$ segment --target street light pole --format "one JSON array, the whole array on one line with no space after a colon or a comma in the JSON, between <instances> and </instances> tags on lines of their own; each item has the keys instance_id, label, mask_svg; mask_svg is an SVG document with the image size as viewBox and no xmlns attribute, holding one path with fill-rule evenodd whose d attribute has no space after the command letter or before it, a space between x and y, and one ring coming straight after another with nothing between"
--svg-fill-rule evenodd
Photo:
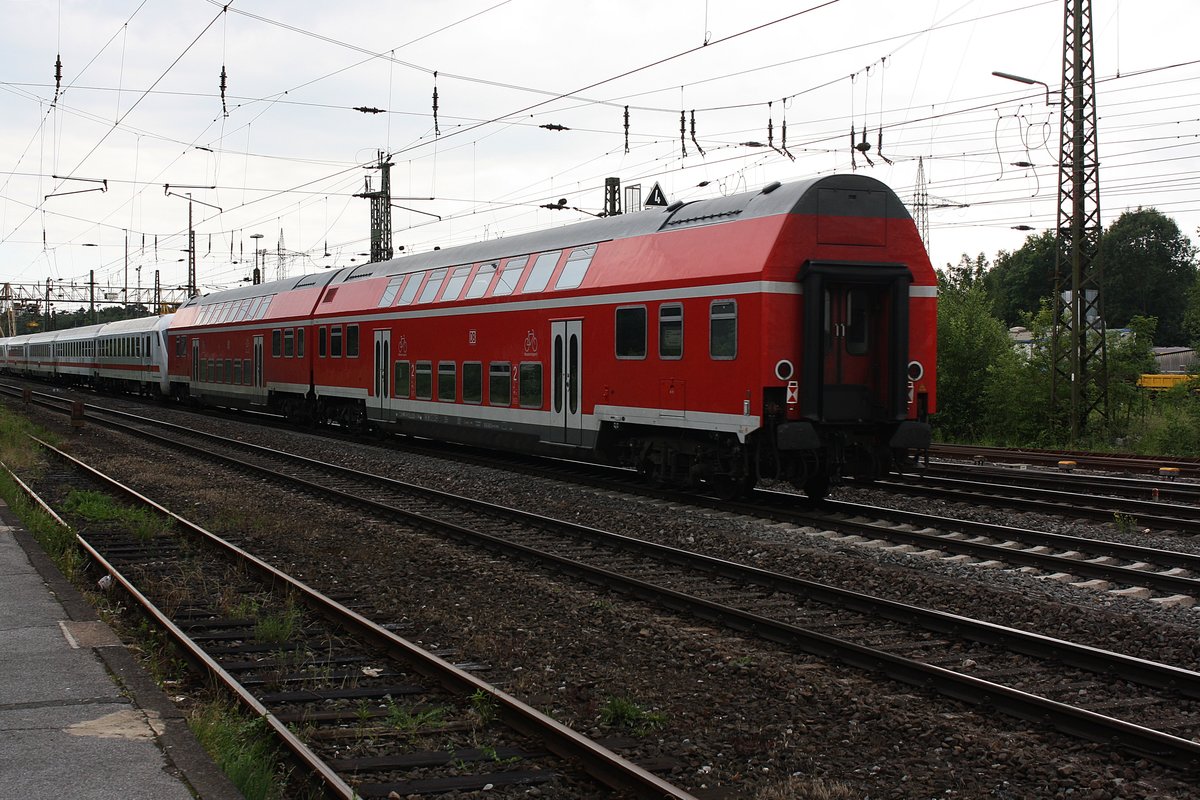
<instances>
[{"instance_id":1,"label":"street light pole","mask_svg":"<svg viewBox=\"0 0 1200 800\"><path fill-rule=\"evenodd\" d=\"M259 240L263 238L263 234L259 233L251 234L251 237L254 241L254 266L252 280L253 284L256 285L263 283L259 262Z\"/></svg>"}]
</instances>

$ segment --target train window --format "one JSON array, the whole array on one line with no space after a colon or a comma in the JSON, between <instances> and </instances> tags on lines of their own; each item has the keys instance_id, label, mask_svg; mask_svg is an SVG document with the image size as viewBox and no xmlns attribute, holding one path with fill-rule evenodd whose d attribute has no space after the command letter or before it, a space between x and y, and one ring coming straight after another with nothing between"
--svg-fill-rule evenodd
<instances>
[{"instance_id":1,"label":"train window","mask_svg":"<svg viewBox=\"0 0 1200 800\"><path fill-rule=\"evenodd\" d=\"M394 365L394 389L393 393L394 397L403 398L407 398L411 395L410 382L410 364L406 361L396 361Z\"/></svg>"},{"instance_id":2,"label":"train window","mask_svg":"<svg viewBox=\"0 0 1200 800\"><path fill-rule=\"evenodd\" d=\"M438 377L437 400L445 402L454 402L456 398L456 364L453 362L439 362L438 367Z\"/></svg>"},{"instance_id":3,"label":"train window","mask_svg":"<svg viewBox=\"0 0 1200 800\"><path fill-rule=\"evenodd\" d=\"M283 331L283 356L289 358L294 357L294 346L295 332L293 328L288 328Z\"/></svg>"},{"instance_id":4,"label":"train window","mask_svg":"<svg viewBox=\"0 0 1200 800\"><path fill-rule=\"evenodd\" d=\"M327 331L326 327L322 326L318 330L318 356L322 358L326 357L327 353Z\"/></svg>"},{"instance_id":5,"label":"train window","mask_svg":"<svg viewBox=\"0 0 1200 800\"><path fill-rule=\"evenodd\" d=\"M391 305L396 297L406 276L405 275L394 276L390 279L377 306L384 307Z\"/></svg>"},{"instance_id":6,"label":"train window","mask_svg":"<svg viewBox=\"0 0 1200 800\"><path fill-rule=\"evenodd\" d=\"M255 315L254 319L261 319L265 317L267 313L272 300L275 295L273 293L272 295L268 295L262 298L258 309Z\"/></svg>"},{"instance_id":7,"label":"train window","mask_svg":"<svg viewBox=\"0 0 1200 800\"><path fill-rule=\"evenodd\" d=\"M465 299L475 299L483 296L486 292L495 274L497 267L496 262L481 264L465 295Z\"/></svg>"},{"instance_id":8,"label":"train window","mask_svg":"<svg viewBox=\"0 0 1200 800\"><path fill-rule=\"evenodd\" d=\"M259 297L251 300L250 305L245 316L246 320L251 320L256 319L259 308L264 302L264 298Z\"/></svg>"},{"instance_id":9,"label":"train window","mask_svg":"<svg viewBox=\"0 0 1200 800\"><path fill-rule=\"evenodd\" d=\"M397 305L406 305L412 302L420 286L422 274L418 273L409 276L409 280L405 285L397 301Z\"/></svg>"},{"instance_id":10,"label":"train window","mask_svg":"<svg viewBox=\"0 0 1200 800\"><path fill-rule=\"evenodd\" d=\"M428 400L432 399L432 362L416 362L415 373L415 382L416 398L422 400Z\"/></svg>"},{"instance_id":11,"label":"train window","mask_svg":"<svg viewBox=\"0 0 1200 800\"><path fill-rule=\"evenodd\" d=\"M543 404L542 381L542 364L538 362L519 364L518 392L520 406L526 408L541 408Z\"/></svg>"},{"instance_id":12,"label":"train window","mask_svg":"<svg viewBox=\"0 0 1200 800\"><path fill-rule=\"evenodd\" d=\"M509 295L513 293L528 262L529 256L520 256L522 257L511 258L507 261L492 293L493 296Z\"/></svg>"},{"instance_id":13,"label":"train window","mask_svg":"<svg viewBox=\"0 0 1200 800\"><path fill-rule=\"evenodd\" d=\"M340 358L342 355L342 328L339 324L338 326L331 326L330 331L330 353L331 357Z\"/></svg>"},{"instance_id":14,"label":"train window","mask_svg":"<svg viewBox=\"0 0 1200 800\"><path fill-rule=\"evenodd\" d=\"M647 312L644 306L620 307L615 310L615 338L616 356L620 359L641 359L646 357Z\"/></svg>"},{"instance_id":15,"label":"train window","mask_svg":"<svg viewBox=\"0 0 1200 800\"><path fill-rule=\"evenodd\" d=\"M234 379L234 360L228 357L225 361L225 382L232 383L240 382ZM238 363L240 366L240 360Z\"/></svg>"},{"instance_id":16,"label":"train window","mask_svg":"<svg viewBox=\"0 0 1200 800\"><path fill-rule=\"evenodd\" d=\"M482 364L478 362L463 363L462 377L463 385L463 403L480 404L482 401L483 382L482 373Z\"/></svg>"},{"instance_id":17,"label":"train window","mask_svg":"<svg viewBox=\"0 0 1200 800\"><path fill-rule=\"evenodd\" d=\"M356 358L359 356L359 325L346 325L346 356Z\"/></svg>"},{"instance_id":18,"label":"train window","mask_svg":"<svg viewBox=\"0 0 1200 800\"><path fill-rule=\"evenodd\" d=\"M469 276L471 269L470 265L455 268L451 274L450 278L446 283L446 287L442 295L442 301L447 302L456 300L461 292Z\"/></svg>"},{"instance_id":19,"label":"train window","mask_svg":"<svg viewBox=\"0 0 1200 800\"><path fill-rule=\"evenodd\" d=\"M576 248L571 251L555 286L556 289L568 289L578 287L582 282L592 259L596 251L596 245Z\"/></svg>"},{"instance_id":20,"label":"train window","mask_svg":"<svg viewBox=\"0 0 1200 800\"><path fill-rule=\"evenodd\" d=\"M304 356L305 334L305 328L296 328L296 355L301 358Z\"/></svg>"},{"instance_id":21,"label":"train window","mask_svg":"<svg viewBox=\"0 0 1200 800\"><path fill-rule=\"evenodd\" d=\"M217 383L224 383L224 360L217 358L219 359L215 359L215 368L213 381Z\"/></svg>"},{"instance_id":22,"label":"train window","mask_svg":"<svg viewBox=\"0 0 1200 800\"><path fill-rule=\"evenodd\" d=\"M215 372L214 359L210 358L206 360L206 365L207 367L205 379L210 382L215 380Z\"/></svg>"},{"instance_id":23,"label":"train window","mask_svg":"<svg viewBox=\"0 0 1200 800\"><path fill-rule=\"evenodd\" d=\"M279 328L272 330L272 357L280 357L282 354L282 332Z\"/></svg>"},{"instance_id":24,"label":"train window","mask_svg":"<svg viewBox=\"0 0 1200 800\"><path fill-rule=\"evenodd\" d=\"M731 360L737 357L737 309L735 300L715 300L710 305L710 357L715 360Z\"/></svg>"},{"instance_id":25,"label":"train window","mask_svg":"<svg viewBox=\"0 0 1200 800\"><path fill-rule=\"evenodd\" d=\"M243 378L243 365L241 359L237 359L232 362L233 371L232 372L232 383L241 385Z\"/></svg>"},{"instance_id":26,"label":"train window","mask_svg":"<svg viewBox=\"0 0 1200 800\"><path fill-rule=\"evenodd\" d=\"M424 303L431 301L437 294L446 274L446 269L431 271L419 298L417 302Z\"/></svg>"},{"instance_id":27,"label":"train window","mask_svg":"<svg viewBox=\"0 0 1200 800\"><path fill-rule=\"evenodd\" d=\"M561 251L555 251L542 254L538 256L522 290L522 293L538 292L544 289L558 261Z\"/></svg>"},{"instance_id":28,"label":"train window","mask_svg":"<svg viewBox=\"0 0 1200 800\"><path fill-rule=\"evenodd\" d=\"M659 356L663 359L680 359L683 354L683 308L681 304L663 304L659 309Z\"/></svg>"},{"instance_id":29,"label":"train window","mask_svg":"<svg viewBox=\"0 0 1200 800\"><path fill-rule=\"evenodd\" d=\"M233 320L239 322L246 318L253 302L251 299L244 299L239 303Z\"/></svg>"},{"instance_id":30,"label":"train window","mask_svg":"<svg viewBox=\"0 0 1200 800\"><path fill-rule=\"evenodd\" d=\"M493 406L511 406L511 364L507 362L491 362L489 369L489 384L488 403Z\"/></svg>"}]
</instances>

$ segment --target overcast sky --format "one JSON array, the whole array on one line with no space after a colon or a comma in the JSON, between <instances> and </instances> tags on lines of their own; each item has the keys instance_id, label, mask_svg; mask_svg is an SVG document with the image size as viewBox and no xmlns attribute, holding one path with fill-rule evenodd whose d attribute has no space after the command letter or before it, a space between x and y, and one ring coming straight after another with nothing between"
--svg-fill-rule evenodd
<instances>
[{"instance_id":1,"label":"overcast sky","mask_svg":"<svg viewBox=\"0 0 1200 800\"><path fill-rule=\"evenodd\" d=\"M86 282L89 269L107 286L123 285L129 239L129 284L151 285L157 268L166 287L184 284L188 201L165 193L192 194L202 290L229 286L248 276L255 241L270 249L265 277L277 278L281 239L290 275L363 261L369 246L369 204L356 197L379 149L392 154L394 211L393 243L416 252L573 222L602 210L604 178L662 188L669 200L688 200L853 169L880 179L911 203L922 157L930 203L930 250L934 266L1021 246L1026 234L1013 226L1053 227L1057 206L1058 111L1043 89L994 78L994 69L1045 81L1055 104L1062 71L1063 0L846 0L798 2L727 0L408 0L404 2L236 0L226 9L211 0L0 0L0 279L15 283ZM1195 241L1200 218L1200 54L1194 45L1200 10L1197 0L1093 0L1103 222L1137 206L1157 206ZM860 142L865 127L873 166L850 149L852 127ZM563 198L580 211L540 209ZM62 80L56 88L55 59L62 55Z\"/></svg>"}]
</instances>

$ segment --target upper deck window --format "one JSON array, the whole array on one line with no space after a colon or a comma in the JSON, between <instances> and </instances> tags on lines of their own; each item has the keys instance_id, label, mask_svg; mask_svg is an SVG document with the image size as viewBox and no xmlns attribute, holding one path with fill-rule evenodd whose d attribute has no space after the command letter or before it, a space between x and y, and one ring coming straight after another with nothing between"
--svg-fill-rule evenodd
<instances>
[{"instance_id":1,"label":"upper deck window","mask_svg":"<svg viewBox=\"0 0 1200 800\"><path fill-rule=\"evenodd\" d=\"M470 274L471 266L469 265L455 268L446 284L446 288L442 296L442 301L447 302L453 301L457 299Z\"/></svg>"},{"instance_id":2,"label":"upper deck window","mask_svg":"<svg viewBox=\"0 0 1200 800\"><path fill-rule=\"evenodd\" d=\"M563 269L555 286L556 289L567 289L576 288L582 283L592 259L596 251L596 245L584 247L579 247L572 250L569 255Z\"/></svg>"},{"instance_id":3,"label":"upper deck window","mask_svg":"<svg viewBox=\"0 0 1200 800\"><path fill-rule=\"evenodd\" d=\"M529 256L521 256L508 259L503 268L492 294L494 296L509 295L513 293L529 260Z\"/></svg>"},{"instance_id":4,"label":"upper deck window","mask_svg":"<svg viewBox=\"0 0 1200 800\"><path fill-rule=\"evenodd\" d=\"M254 319L261 319L265 317L267 313L272 300L275 295L271 294L266 296L262 299L258 309L255 315Z\"/></svg>"},{"instance_id":5,"label":"upper deck window","mask_svg":"<svg viewBox=\"0 0 1200 800\"><path fill-rule=\"evenodd\" d=\"M447 270L442 269L431 272L418 300L419 303L426 303L432 301L437 295L439 289L446 275Z\"/></svg>"},{"instance_id":6,"label":"upper deck window","mask_svg":"<svg viewBox=\"0 0 1200 800\"><path fill-rule=\"evenodd\" d=\"M543 291L558 261L561 251L551 251L538 256L521 293L529 293Z\"/></svg>"},{"instance_id":7,"label":"upper deck window","mask_svg":"<svg viewBox=\"0 0 1200 800\"><path fill-rule=\"evenodd\" d=\"M489 263L481 264L465 295L465 299L475 299L483 296L490 285L497 268L497 264L493 262Z\"/></svg>"},{"instance_id":8,"label":"upper deck window","mask_svg":"<svg viewBox=\"0 0 1200 800\"><path fill-rule=\"evenodd\" d=\"M391 278L388 283L381 298L378 303L378 307L385 307L390 305L396 297L406 276L404 275L398 275Z\"/></svg>"},{"instance_id":9,"label":"upper deck window","mask_svg":"<svg viewBox=\"0 0 1200 800\"><path fill-rule=\"evenodd\" d=\"M409 279L400 294L396 304L398 305L407 305L412 302L419 288L423 272L409 275Z\"/></svg>"}]
</instances>

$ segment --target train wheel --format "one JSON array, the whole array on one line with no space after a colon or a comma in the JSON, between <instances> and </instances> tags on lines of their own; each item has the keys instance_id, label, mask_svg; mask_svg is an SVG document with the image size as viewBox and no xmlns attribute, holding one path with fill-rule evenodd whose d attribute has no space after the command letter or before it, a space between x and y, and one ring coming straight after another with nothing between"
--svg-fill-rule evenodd
<instances>
[{"instance_id":1,"label":"train wheel","mask_svg":"<svg viewBox=\"0 0 1200 800\"><path fill-rule=\"evenodd\" d=\"M805 494L813 501L821 501L829 494L830 488L830 480L828 475L824 473L819 473L808 480L804 485Z\"/></svg>"}]
</instances>

